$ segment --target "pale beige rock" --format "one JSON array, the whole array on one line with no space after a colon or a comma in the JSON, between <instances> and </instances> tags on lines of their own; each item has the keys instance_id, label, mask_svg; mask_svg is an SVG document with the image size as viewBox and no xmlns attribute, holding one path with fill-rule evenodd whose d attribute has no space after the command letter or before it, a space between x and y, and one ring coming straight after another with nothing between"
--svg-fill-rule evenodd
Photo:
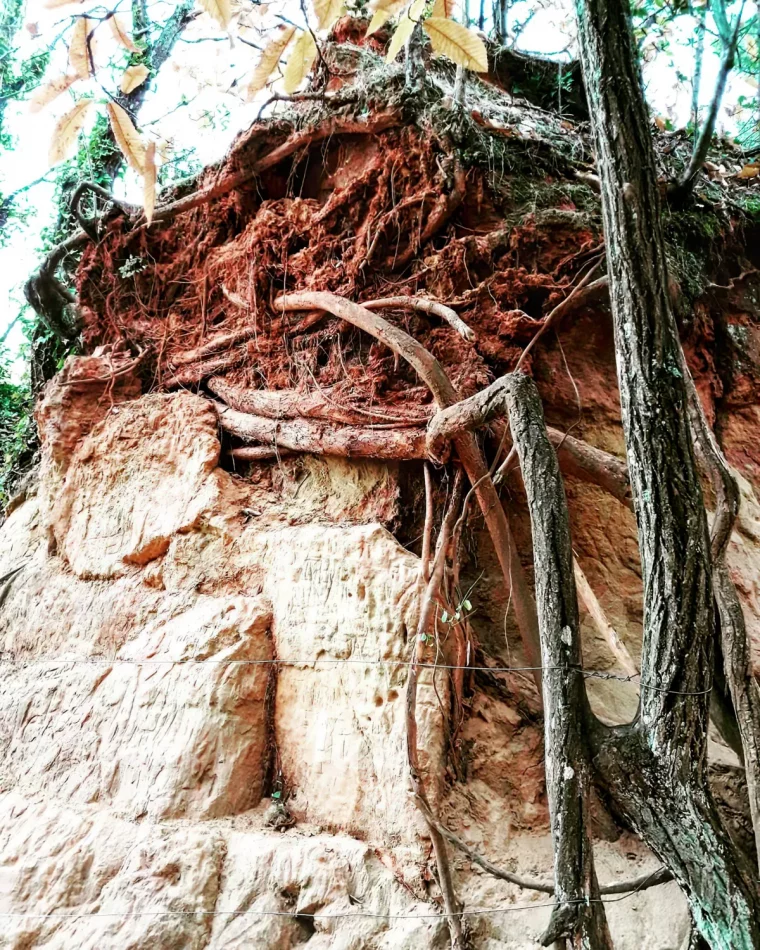
<instances>
[{"instance_id":1,"label":"pale beige rock","mask_svg":"<svg viewBox=\"0 0 760 950\"><path fill-rule=\"evenodd\" d=\"M438 950L448 939L430 878L430 848L409 791L404 722L406 670L417 610L419 562L380 524L392 518L399 485L392 468L321 460L275 463L258 484L239 480L217 467L219 448L214 420L200 397L180 394L127 400L91 417L79 407L80 434L55 421L54 405L71 410L65 398L48 402L49 460L38 497L27 500L0 529L0 575L22 565L0 599L0 639L4 661L0 700L0 913L72 915L0 919L1 950L153 950L310 947L314 950ZM444 715L449 699L446 673L425 671L419 697L421 757L432 799L450 825L497 863L547 879L552 865L541 766L541 732L518 680L478 680L461 734L462 780L444 784ZM639 895L609 910L618 950L676 946L688 919L674 888ZM539 907L471 918L474 950L533 949L549 910ZM452 853L458 891L469 909L546 903L546 898L495 882ZM626 843L601 845L602 879L633 875L655 863L645 850ZM258 797L275 786L284 788L294 825L282 834L266 825L268 802ZM636 629L625 602L605 600L605 606L635 644ZM281 662L226 665L214 661L274 659ZM53 523L58 551L48 548L47 527ZM599 563L613 586L615 566Z\"/></svg>"},{"instance_id":2,"label":"pale beige rock","mask_svg":"<svg viewBox=\"0 0 760 950\"><path fill-rule=\"evenodd\" d=\"M50 662L51 653L29 657L1 680L0 715L4 782L31 796L48 796L65 803L101 802L119 816L164 818L185 815L208 817L237 813L259 802L267 758L266 692L271 666L224 663L229 660L259 660L271 658L271 643L267 635L270 618L267 606L254 600L200 597L192 607L151 623L107 661L65 662L77 656L72 649L63 650L59 662ZM136 665L128 660L152 658L149 665Z\"/></svg>"},{"instance_id":3,"label":"pale beige rock","mask_svg":"<svg viewBox=\"0 0 760 950\"><path fill-rule=\"evenodd\" d=\"M213 918L205 915L214 910L224 858L224 839L211 829L186 825L171 827L133 824L116 819L103 810L75 811L45 804L30 803L12 794L0 796L0 913L5 915L0 933L0 949L17 950L43 946L47 950L122 950L159 947L168 950L201 950L206 947Z\"/></svg>"},{"instance_id":4,"label":"pale beige rock","mask_svg":"<svg viewBox=\"0 0 760 950\"><path fill-rule=\"evenodd\" d=\"M127 372L110 379L116 369L124 365L124 357L116 354L106 353L83 357L69 357L60 373L47 383L42 397L36 406L35 415L42 444L40 475L40 505L44 523L49 525L53 507L73 454L87 434L115 407L140 395L141 385L134 371Z\"/></svg>"},{"instance_id":5,"label":"pale beige rock","mask_svg":"<svg viewBox=\"0 0 760 950\"><path fill-rule=\"evenodd\" d=\"M71 458L64 483L53 510L53 530L61 551L75 573L82 577L112 577L125 573L129 564L143 565L165 552L174 534L191 529L212 505L220 491L220 475L216 470L219 454L215 417L207 401L186 393L174 396L153 395L125 406L115 406L82 443Z\"/></svg>"}]
</instances>

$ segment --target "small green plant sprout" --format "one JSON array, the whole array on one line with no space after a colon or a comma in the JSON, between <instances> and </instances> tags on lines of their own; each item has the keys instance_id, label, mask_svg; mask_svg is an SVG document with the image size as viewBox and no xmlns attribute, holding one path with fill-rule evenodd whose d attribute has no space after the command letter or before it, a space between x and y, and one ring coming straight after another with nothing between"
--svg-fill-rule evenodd
<instances>
[{"instance_id":1,"label":"small green plant sprout","mask_svg":"<svg viewBox=\"0 0 760 950\"><path fill-rule=\"evenodd\" d=\"M443 623L456 624L460 623L464 617L472 611L472 604L465 596L450 615L447 610L443 610L440 618Z\"/></svg>"},{"instance_id":2,"label":"small green plant sprout","mask_svg":"<svg viewBox=\"0 0 760 950\"><path fill-rule=\"evenodd\" d=\"M140 257L130 256L120 268L119 266L119 274L124 280L144 270L148 263Z\"/></svg>"}]
</instances>

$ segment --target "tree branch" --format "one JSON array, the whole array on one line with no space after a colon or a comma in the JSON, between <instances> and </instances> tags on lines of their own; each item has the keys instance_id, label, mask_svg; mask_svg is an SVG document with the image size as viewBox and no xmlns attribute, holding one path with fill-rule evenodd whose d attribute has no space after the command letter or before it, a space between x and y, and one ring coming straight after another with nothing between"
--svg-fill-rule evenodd
<instances>
[{"instance_id":1,"label":"tree branch","mask_svg":"<svg viewBox=\"0 0 760 950\"><path fill-rule=\"evenodd\" d=\"M724 38L724 53L720 66L713 95L704 125L695 143L691 159L681 179L668 189L668 197L671 203L677 206L684 204L693 191L697 177L705 162L715 129L719 109L723 98L729 75L734 65L742 15L740 10L733 31L727 41Z\"/></svg>"}]
</instances>

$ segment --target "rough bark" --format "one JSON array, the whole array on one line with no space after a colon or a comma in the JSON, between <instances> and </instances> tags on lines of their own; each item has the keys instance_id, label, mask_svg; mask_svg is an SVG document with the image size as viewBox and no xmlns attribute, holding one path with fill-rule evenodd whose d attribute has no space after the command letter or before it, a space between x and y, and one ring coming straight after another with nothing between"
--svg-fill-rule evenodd
<instances>
[{"instance_id":1,"label":"rough bark","mask_svg":"<svg viewBox=\"0 0 760 950\"><path fill-rule=\"evenodd\" d=\"M340 396L331 389L320 389L306 392L298 390L264 390L244 389L228 382L225 378L215 377L208 381L208 388L234 410L274 419L307 418L320 419L336 423L355 426L384 425L390 428L425 425L431 413L422 406L407 412L400 408L393 412L360 408L340 404Z\"/></svg>"},{"instance_id":2,"label":"rough bark","mask_svg":"<svg viewBox=\"0 0 760 950\"><path fill-rule=\"evenodd\" d=\"M697 928L715 950L760 947L757 892L711 801L705 776L708 699L711 686L714 627L707 523L688 423L677 332L668 294L668 279L653 151L627 4L622 0L585 0L578 4L579 42L599 168L618 374L632 494L638 523L644 594L642 681L639 715L633 726L612 731L593 725L597 774L620 809L672 872L688 898Z\"/></svg>"},{"instance_id":3,"label":"rough bark","mask_svg":"<svg viewBox=\"0 0 760 950\"><path fill-rule=\"evenodd\" d=\"M572 563L573 559L566 499L556 455L546 434L541 403L534 383L527 376L512 375L506 394L511 428L525 485L532 526L537 605L542 648L546 778L554 848L555 892L557 903L541 943L546 946L566 936L575 947L601 950L612 946L594 867L592 844L588 830L588 794L591 780L588 755L583 735L583 721L587 703L583 678L578 609Z\"/></svg>"},{"instance_id":4,"label":"rough bark","mask_svg":"<svg viewBox=\"0 0 760 950\"><path fill-rule=\"evenodd\" d=\"M740 496L738 486L708 424L695 386L686 363L682 358L682 367L686 383L690 422L698 454L708 474L716 496L716 505L711 537L713 580L713 590L719 621L725 678L739 731L758 860L760 864L760 686L752 671L750 648L741 604L726 562L726 551L739 506Z\"/></svg>"},{"instance_id":5,"label":"rough bark","mask_svg":"<svg viewBox=\"0 0 760 950\"><path fill-rule=\"evenodd\" d=\"M439 412L432 418L428 426L428 450L432 458L439 458L445 454L447 443L458 434L478 428L503 416L506 411L506 392L511 376L499 379L482 391ZM548 437L558 452L561 464L567 473L602 487L629 508L631 504L630 488L625 461L552 428L547 426Z\"/></svg>"},{"instance_id":6,"label":"rough bark","mask_svg":"<svg viewBox=\"0 0 760 950\"><path fill-rule=\"evenodd\" d=\"M381 430L351 426L339 426L302 419L283 421L236 411L220 403L213 403L217 411L220 425L223 430L246 441L281 447L297 452L344 457L364 457L402 460L425 458L425 435L422 429L409 429Z\"/></svg>"}]
</instances>

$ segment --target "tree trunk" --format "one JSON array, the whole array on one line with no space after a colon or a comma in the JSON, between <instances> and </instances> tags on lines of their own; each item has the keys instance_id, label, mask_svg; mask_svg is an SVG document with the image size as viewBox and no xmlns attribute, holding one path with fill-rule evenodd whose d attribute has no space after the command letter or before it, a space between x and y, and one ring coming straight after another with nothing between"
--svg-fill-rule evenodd
<instances>
[{"instance_id":1,"label":"tree trunk","mask_svg":"<svg viewBox=\"0 0 760 950\"><path fill-rule=\"evenodd\" d=\"M556 455L546 433L540 399L534 383L527 376L510 376L506 396L514 443L518 454L528 500L532 528L537 606L542 649L546 776L554 850L555 892L557 903L541 943L546 946L567 937L575 948L603 950L612 946L594 867L592 844L588 830L588 798L590 771L582 725L587 702L583 678L579 671L582 666L578 609L572 563L573 559L566 499Z\"/></svg>"},{"instance_id":2,"label":"tree trunk","mask_svg":"<svg viewBox=\"0 0 760 950\"><path fill-rule=\"evenodd\" d=\"M638 523L644 594L640 713L631 727L609 730L594 722L595 762L602 782L627 818L671 870L687 896L697 929L715 949L760 948L758 894L710 799L705 777L708 701L713 660L714 625L707 521L689 428L676 325L671 307L653 150L626 0L585 0L578 4L579 42L599 168L619 385L632 495Z\"/></svg>"}]
</instances>

